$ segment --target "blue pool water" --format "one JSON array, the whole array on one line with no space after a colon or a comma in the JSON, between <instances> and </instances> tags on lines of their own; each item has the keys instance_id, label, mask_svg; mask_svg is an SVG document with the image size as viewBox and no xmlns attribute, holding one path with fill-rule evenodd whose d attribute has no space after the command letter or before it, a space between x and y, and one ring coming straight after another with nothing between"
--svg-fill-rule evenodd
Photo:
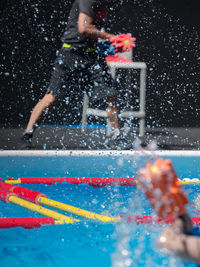
<instances>
[{"instance_id":1,"label":"blue pool water","mask_svg":"<svg viewBox=\"0 0 200 267\"><path fill-rule=\"evenodd\" d=\"M29 266L46 267L58 267L63 266L76 267L83 266L92 267L145 266L149 267L164 266L196 266L195 264L186 262L171 256L166 255L157 248L156 243L157 238L164 225L148 225L124 222L117 225L89 221L81 218L81 221L72 225L62 225L44 226L40 229L26 230L22 228L16 228L4 230L0 230L0 267L25 267ZM0 178L37 177L67 177L135 177L138 168L143 167L148 155L132 152L64 152L34 152L29 151L24 153L0 152ZM142 192L137 187L110 187L96 188L86 185L76 185L63 183L49 186L45 185L23 185L26 187L46 194L49 198L98 213L113 215L122 214L136 214L140 216L152 214L151 207ZM157 154L165 158L170 158L180 178L199 178L200 172L200 153L172 153L168 152ZM42 216L10 203L0 202L0 217L15 217ZM184 187L191 202L196 198L200 191L199 186L192 185ZM191 216L200 216L198 211L190 205L188 209Z\"/></svg>"}]
</instances>

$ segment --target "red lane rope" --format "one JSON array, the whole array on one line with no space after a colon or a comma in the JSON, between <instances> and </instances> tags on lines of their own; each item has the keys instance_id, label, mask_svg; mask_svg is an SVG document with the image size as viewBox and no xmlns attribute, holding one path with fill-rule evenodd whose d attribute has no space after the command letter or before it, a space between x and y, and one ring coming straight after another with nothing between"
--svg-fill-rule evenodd
<instances>
[{"instance_id":1,"label":"red lane rope","mask_svg":"<svg viewBox=\"0 0 200 267\"><path fill-rule=\"evenodd\" d=\"M14 195L16 195L13 192L13 188L16 186L8 184L1 182L0 183L0 200L5 201L3 202L8 202L8 200L9 196Z\"/></svg>"},{"instance_id":2,"label":"red lane rope","mask_svg":"<svg viewBox=\"0 0 200 267\"><path fill-rule=\"evenodd\" d=\"M133 178L124 178L98 177L21 177L17 179L22 183L31 184L45 184L50 185L56 183L60 183L64 182L76 184L83 184L85 183L91 186L96 187L101 187L109 185L115 186L113 185L130 186L136 186L136 180Z\"/></svg>"},{"instance_id":3,"label":"red lane rope","mask_svg":"<svg viewBox=\"0 0 200 267\"><path fill-rule=\"evenodd\" d=\"M54 219L50 217L33 217L28 218L0 218L0 229L3 229L17 227L22 227L26 229L40 228L43 225L54 225ZM172 218L170 218L166 220L161 220L151 217L153 216L148 215L142 216L142 217L134 215L119 215L119 217L125 219L128 223L135 222L138 224L150 224L154 223L163 224L168 224L172 223ZM194 225L200 226L200 217L190 217Z\"/></svg>"},{"instance_id":4,"label":"red lane rope","mask_svg":"<svg viewBox=\"0 0 200 267\"><path fill-rule=\"evenodd\" d=\"M9 196L14 195L25 199L32 202L37 203L37 199L42 196L42 197L46 197L46 195L42 193L29 189L19 186L12 185L0 182L0 200L7 202L8 202L8 200Z\"/></svg>"},{"instance_id":5,"label":"red lane rope","mask_svg":"<svg viewBox=\"0 0 200 267\"><path fill-rule=\"evenodd\" d=\"M138 224L150 224L154 223L163 224L168 224L172 223L173 219L171 217L167 219L163 220L158 219L153 217L154 216L149 215L141 216L142 217L135 215L118 215L119 217L124 219L128 222L136 222ZM190 218L192 221L192 223L199 226L200 224L200 217L190 217Z\"/></svg>"},{"instance_id":6,"label":"red lane rope","mask_svg":"<svg viewBox=\"0 0 200 267\"><path fill-rule=\"evenodd\" d=\"M43 225L54 225L54 219L50 217L31 217L27 218L0 218L0 229L3 229L17 227L22 227L26 229L39 228Z\"/></svg>"}]
</instances>

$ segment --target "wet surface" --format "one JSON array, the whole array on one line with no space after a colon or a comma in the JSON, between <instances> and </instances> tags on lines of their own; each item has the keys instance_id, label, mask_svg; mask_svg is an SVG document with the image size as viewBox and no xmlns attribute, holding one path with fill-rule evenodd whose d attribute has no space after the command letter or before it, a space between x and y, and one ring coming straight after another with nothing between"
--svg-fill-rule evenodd
<instances>
[{"instance_id":1,"label":"wet surface","mask_svg":"<svg viewBox=\"0 0 200 267\"><path fill-rule=\"evenodd\" d=\"M80 128L71 128L59 126L41 126L35 133L33 138L32 147L33 150L57 149L76 150L97 150L101 149L106 150L110 149L115 150L134 150L134 144L138 137L137 129L132 129L125 135L122 131L122 137L123 135L125 145L121 146L121 141L117 145L117 141L111 148L109 145L110 137L106 137L106 128L95 128L87 129L83 133ZM165 150L200 150L200 128L155 128L146 130L146 135L143 141L144 144L148 144L153 141L157 143L157 148ZM18 145L24 129L22 128L0 128L0 148L6 150L15 150L19 149Z\"/></svg>"}]
</instances>

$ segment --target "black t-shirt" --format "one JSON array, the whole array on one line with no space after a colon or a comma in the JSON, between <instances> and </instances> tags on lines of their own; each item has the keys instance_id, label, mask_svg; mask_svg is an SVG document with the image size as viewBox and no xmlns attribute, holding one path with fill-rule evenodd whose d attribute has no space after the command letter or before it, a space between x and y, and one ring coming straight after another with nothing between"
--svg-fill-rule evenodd
<instances>
[{"instance_id":1,"label":"black t-shirt","mask_svg":"<svg viewBox=\"0 0 200 267\"><path fill-rule=\"evenodd\" d=\"M62 38L62 41L70 44L77 45L83 47L94 47L97 41L90 38L84 35L79 33L78 28L78 17L80 12L84 13L93 18L93 25L95 25L98 29L102 28L109 11L109 9L112 4L112 0L76 0L73 4L70 12L66 29Z\"/></svg>"}]
</instances>

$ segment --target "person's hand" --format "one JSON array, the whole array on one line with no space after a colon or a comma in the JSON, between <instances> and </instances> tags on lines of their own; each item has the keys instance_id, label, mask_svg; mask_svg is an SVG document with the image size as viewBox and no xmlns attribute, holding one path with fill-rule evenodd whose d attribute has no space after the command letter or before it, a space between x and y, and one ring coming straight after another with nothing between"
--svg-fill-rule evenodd
<instances>
[{"instance_id":1,"label":"person's hand","mask_svg":"<svg viewBox=\"0 0 200 267\"><path fill-rule=\"evenodd\" d=\"M110 34L109 34L108 38L111 43L114 42L117 36L118 35Z\"/></svg>"}]
</instances>

